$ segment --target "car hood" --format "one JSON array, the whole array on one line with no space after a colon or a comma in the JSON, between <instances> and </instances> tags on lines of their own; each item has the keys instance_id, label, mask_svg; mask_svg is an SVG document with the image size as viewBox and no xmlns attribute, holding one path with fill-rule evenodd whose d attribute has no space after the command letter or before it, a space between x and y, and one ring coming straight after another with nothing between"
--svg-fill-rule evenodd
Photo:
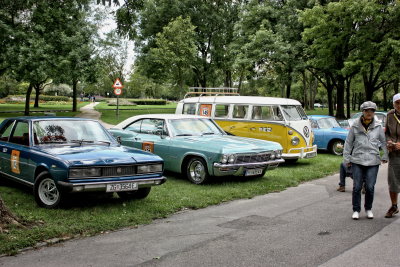
<instances>
[{"instance_id":1,"label":"car hood","mask_svg":"<svg viewBox=\"0 0 400 267\"><path fill-rule=\"evenodd\" d=\"M182 145L186 145L198 149L223 153L242 153L259 152L271 150L281 150L282 146L278 142L266 141L257 139L225 135L205 135L203 136L177 137L175 139L180 141Z\"/></svg>"},{"instance_id":2,"label":"car hood","mask_svg":"<svg viewBox=\"0 0 400 267\"><path fill-rule=\"evenodd\" d=\"M38 149L44 152L60 158L65 161L74 166L95 165L129 164L146 162L163 161L159 156L140 150L123 146L87 145L81 146L56 146Z\"/></svg>"}]
</instances>

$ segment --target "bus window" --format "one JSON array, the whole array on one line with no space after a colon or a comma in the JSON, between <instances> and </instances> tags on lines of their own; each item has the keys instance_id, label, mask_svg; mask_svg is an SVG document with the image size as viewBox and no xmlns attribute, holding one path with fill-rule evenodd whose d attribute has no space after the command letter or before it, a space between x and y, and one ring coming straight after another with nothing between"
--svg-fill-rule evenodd
<instances>
[{"instance_id":1,"label":"bus window","mask_svg":"<svg viewBox=\"0 0 400 267\"><path fill-rule=\"evenodd\" d=\"M233 118L245 118L248 110L248 106L246 105L235 105L234 107L233 114Z\"/></svg>"},{"instance_id":2,"label":"bus window","mask_svg":"<svg viewBox=\"0 0 400 267\"><path fill-rule=\"evenodd\" d=\"M226 105L219 104L215 105L215 117L224 118L228 117L229 107L229 105Z\"/></svg>"},{"instance_id":3,"label":"bus window","mask_svg":"<svg viewBox=\"0 0 400 267\"><path fill-rule=\"evenodd\" d=\"M300 110L297 106L293 105L282 105L282 110L284 114L284 115L288 121L295 121L304 119L305 114L300 114Z\"/></svg>"},{"instance_id":4,"label":"bus window","mask_svg":"<svg viewBox=\"0 0 400 267\"><path fill-rule=\"evenodd\" d=\"M276 106L272 107L274 115L274 120L279 121L283 121L283 117L280 108L279 110L279 106Z\"/></svg>"},{"instance_id":5,"label":"bus window","mask_svg":"<svg viewBox=\"0 0 400 267\"><path fill-rule=\"evenodd\" d=\"M274 114L271 106L253 106L252 119L257 120L275 120L274 118Z\"/></svg>"},{"instance_id":6,"label":"bus window","mask_svg":"<svg viewBox=\"0 0 400 267\"><path fill-rule=\"evenodd\" d=\"M184 104L183 109L183 114L187 114L194 115L196 114L196 103L187 103L189 104Z\"/></svg>"}]
</instances>

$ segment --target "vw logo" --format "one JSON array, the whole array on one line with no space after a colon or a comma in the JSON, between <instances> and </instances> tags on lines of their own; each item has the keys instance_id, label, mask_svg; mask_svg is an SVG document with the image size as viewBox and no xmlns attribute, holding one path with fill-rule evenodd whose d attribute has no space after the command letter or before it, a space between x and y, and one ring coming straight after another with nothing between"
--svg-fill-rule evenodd
<instances>
[{"instance_id":1,"label":"vw logo","mask_svg":"<svg viewBox=\"0 0 400 267\"><path fill-rule=\"evenodd\" d=\"M308 138L310 134L309 128L306 126L303 128L303 132L306 138L307 137Z\"/></svg>"}]
</instances>

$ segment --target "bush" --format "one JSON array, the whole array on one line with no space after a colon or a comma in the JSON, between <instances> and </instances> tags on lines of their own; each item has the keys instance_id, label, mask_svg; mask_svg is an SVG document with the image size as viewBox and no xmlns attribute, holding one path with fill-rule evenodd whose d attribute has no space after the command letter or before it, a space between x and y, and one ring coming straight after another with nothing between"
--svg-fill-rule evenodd
<instances>
[{"instance_id":1,"label":"bush","mask_svg":"<svg viewBox=\"0 0 400 267\"><path fill-rule=\"evenodd\" d=\"M135 106L138 104L128 101L130 100L124 99L119 99L119 105L126 106ZM109 106L117 106L117 99L108 99L107 102Z\"/></svg>"},{"instance_id":2,"label":"bush","mask_svg":"<svg viewBox=\"0 0 400 267\"><path fill-rule=\"evenodd\" d=\"M39 100L40 102L47 101L58 101L56 102L62 101L66 102L70 101L70 98L65 96L53 96L41 95L39 96ZM5 98L4 99L5 103L12 104L21 103L25 103L25 96L23 95L10 95ZM35 95L31 95L30 100L33 101L35 100Z\"/></svg>"},{"instance_id":3,"label":"bush","mask_svg":"<svg viewBox=\"0 0 400 267\"><path fill-rule=\"evenodd\" d=\"M166 105L167 103L167 101L163 99L128 99L128 100L137 104L138 105Z\"/></svg>"}]
</instances>

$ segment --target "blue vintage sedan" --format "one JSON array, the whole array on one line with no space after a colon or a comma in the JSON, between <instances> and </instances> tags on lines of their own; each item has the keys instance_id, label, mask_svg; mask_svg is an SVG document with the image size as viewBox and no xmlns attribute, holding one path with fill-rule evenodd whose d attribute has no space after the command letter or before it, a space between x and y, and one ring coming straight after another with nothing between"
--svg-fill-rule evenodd
<instances>
[{"instance_id":1,"label":"blue vintage sedan","mask_svg":"<svg viewBox=\"0 0 400 267\"><path fill-rule=\"evenodd\" d=\"M344 143L347 137L349 130L341 127L334 117L330 116L322 115L311 115L307 117L310 119L313 132L314 132L314 140L313 144L316 144L318 149L324 150L328 150L332 153L336 155L342 155L343 151Z\"/></svg>"},{"instance_id":2,"label":"blue vintage sedan","mask_svg":"<svg viewBox=\"0 0 400 267\"><path fill-rule=\"evenodd\" d=\"M244 176L263 176L268 168L273 168L285 161L281 159L282 147L279 143L255 139L227 135L211 118L189 115L161 114L151 114L130 117L109 131L121 141L123 145L134 147L153 152L163 158L165 162L165 169L171 171L184 174L192 183L199 184L206 182L209 177L233 175Z\"/></svg>"},{"instance_id":3,"label":"blue vintage sedan","mask_svg":"<svg viewBox=\"0 0 400 267\"><path fill-rule=\"evenodd\" d=\"M128 199L135 198L143 198L148 195L152 186L163 184L167 180L163 175L163 161L159 156L143 151L122 146L95 120L77 118L43 117L20 117L5 119L0 126L0 170L1 178L6 177L33 187L35 199L39 206L47 208L57 207L70 192L98 191L103 192L116 192L122 198Z\"/></svg>"}]
</instances>

